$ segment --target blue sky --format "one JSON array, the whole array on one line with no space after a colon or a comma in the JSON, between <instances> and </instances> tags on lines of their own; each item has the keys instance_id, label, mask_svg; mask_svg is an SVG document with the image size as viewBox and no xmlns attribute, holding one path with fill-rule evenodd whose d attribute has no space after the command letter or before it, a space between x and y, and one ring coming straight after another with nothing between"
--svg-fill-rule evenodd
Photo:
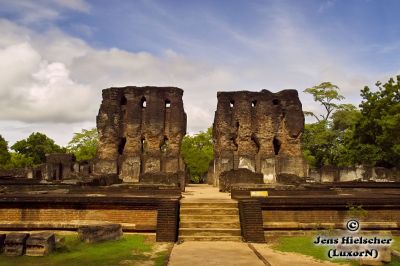
<instances>
[{"instance_id":1,"label":"blue sky","mask_svg":"<svg viewBox=\"0 0 400 266\"><path fill-rule=\"evenodd\" d=\"M216 105L216 92L223 90L270 90L295 89L299 91L304 110L321 111L302 90L325 81L330 81L339 86L347 102L358 104L360 100L359 92L365 85L372 86L378 80L385 82L389 77L400 74L400 32L399 1L357 0L227 1L126 1L43 0L33 1L24 0L14 1L0 0L0 66L3 70L0 76L0 134L11 143L26 137L33 131L42 131L64 146L71 138L74 131L95 126L95 119L101 99L101 89L113 86L136 85L171 85L183 88L185 108L188 115L188 131L193 134L211 125Z\"/></svg>"}]
</instances>

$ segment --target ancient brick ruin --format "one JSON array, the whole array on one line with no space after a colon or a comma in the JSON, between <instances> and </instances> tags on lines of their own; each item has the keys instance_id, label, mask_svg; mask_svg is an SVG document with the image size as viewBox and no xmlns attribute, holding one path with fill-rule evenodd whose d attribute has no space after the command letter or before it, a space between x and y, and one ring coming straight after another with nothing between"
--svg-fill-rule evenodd
<instances>
[{"instance_id":1,"label":"ancient brick ruin","mask_svg":"<svg viewBox=\"0 0 400 266\"><path fill-rule=\"evenodd\" d=\"M103 90L103 100L97 118L97 127L99 134L99 142L95 174L117 174L125 182L138 182L155 173L161 173L177 175L183 180L184 165L180 152L181 141L186 132L186 117L182 100L183 90L173 87L132 87L111 88Z\"/></svg>"},{"instance_id":2,"label":"ancient brick ruin","mask_svg":"<svg viewBox=\"0 0 400 266\"><path fill-rule=\"evenodd\" d=\"M306 176L307 166L301 151L300 140L304 127L304 117L301 104L296 90L284 90L274 94L266 89L259 92L242 91L228 92L217 92L218 102L213 125L214 153L213 178L216 185L222 172L240 168L246 168L254 172L263 174L265 183L274 181L277 174L284 173L295 174L299 176Z\"/></svg>"},{"instance_id":3,"label":"ancient brick ruin","mask_svg":"<svg viewBox=\"0 0 400 266\"><path fill-rule=\"evenodd\" d=\"M44 171L41 173L45 175L45 180L61 180L70 178L71 175L74 169L73 170L73 165L75 160L74 155L70 154L55 153L53 154L46 155L46 164L45 164L40 168L44 168Z\"/></svg>"}]
</instances>

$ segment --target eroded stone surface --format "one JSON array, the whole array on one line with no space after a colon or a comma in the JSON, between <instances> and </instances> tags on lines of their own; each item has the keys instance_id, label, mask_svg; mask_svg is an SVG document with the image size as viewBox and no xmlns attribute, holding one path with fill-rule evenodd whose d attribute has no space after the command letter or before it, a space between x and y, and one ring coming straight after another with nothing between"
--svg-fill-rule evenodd
<instances>
[{"instance_id":1,"label":"eroded stone surface","mask_svg":"<svg viewBox=\"0 0 400 266\"><path fill-rule=\"evenodd\" d=\"M29 256L44 256L52 252L55 248L55 237L54 233L46 232L43 232L39 233L34 233L30 235L26 243L26 255Z\"/></svg>"},{"instance_id":2,"label":"eroded stone surface","mask_svg":"<svg viewBox=\"0 0 400 266\"><path fill-rule=\"evenodd\" d=\"M50 180L61 180L70 178L73 169L73 165L75 160L75 157L71 154L54 153L52 154L46 155L46 164L43 165L44 171L41 173L45 175L45 179Z\"/></svg>"},{"instance_id":3,"label":"eroded stone surface","mask_svg":"<svg viewBox=\"0 0 400 266\"><path fill-rule=\"evenodd\" d=\"M248 184L263 184L263 175L260 173L255 173L248 169L236 169L238 170L233 170L222 172L220 176L219 189L222 192L230 192L233 185L245 186Z\"/></svg>"},{"instance_id":4,"label":"eroded stone surface","mask_svg":"<svg viewBox=\"0 0 400 266\"><path fill-rule=\"evenodd\" d=\"M109 240L116 240L122 237L123 233L122 230L122 226L119 224L101 224L97 225L83 225L78 228L78 230L79 238L83 241L88 243L92 243L104 241Z\"/></svg>"},{"instance_id":5,"label":"eroded stone surface","mask_svg":"<svg viewBox=\"0 0 400 266\"><path fill-rule=\"evenodd\" d=\"M4 253L7 256L19 256L24 255L26 248L26 243L27 239L30 235L26 233L9 233L6 235Z\"/></svg>"},{"instance_id":6,"label":"eroded stone surface","mask_svg":"<svg viewBox=\"0 0 400 266\"><path fill-rule=\"evenodd\" d=\"M2 253L4 249L4 243L6 236L5 234L0 234L0 253Z\"/></svg>"},{"instance_id":7,"label":"eroded stone surface","mask_svg":"<svg viewBox=\"0 0 400 266\"><path fill-rule=\"evenodd\" d=\"M300 144L302 134L304 127L304 117L301 104L296 90L285 90L274 94L266 89L260 92L241 91L231 92L218 92L218 103L213 126L214 152L215 156L214 179L214 184L218 185L219 176L222 172L240 168L245 168L258 173L262 173L264 177L264 182L274 182L277 174L282 173L294 174L305 177L307 169L306 163L302 155Z\"/></svg>"},{"instance_id":8,"label":"eroded stone surface","mask_svg":"<svg viewBox=\"0 0 400 266\"><path fill-rule=\"evenodd\" d=\"M111 88L103 90L103 100L97 118L97 127L99 134L99 142L95 172L101 174L117 174L126 182L139 182L141 176L147 173L161 173L172 174L184 172L184 164L180 152L181 141L186 132L186 117L182 100L183 90L172 87L124 87L120 88Z\"/></svg>"}]
</instances>

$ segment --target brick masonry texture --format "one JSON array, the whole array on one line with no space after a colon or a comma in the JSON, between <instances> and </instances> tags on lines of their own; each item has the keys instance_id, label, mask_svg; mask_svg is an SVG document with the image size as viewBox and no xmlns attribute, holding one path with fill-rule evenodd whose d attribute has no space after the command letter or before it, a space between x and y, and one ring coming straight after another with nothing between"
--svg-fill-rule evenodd
<instances>
[{"instance_id":1,"label":"brick masonry texture","mask_svg":"<svg viewBox=\"0 0 400 266\"><path fill-rule=\"evenodd\" d=\"M260 203L256 200L240 200L239 203L239 207L241 230L243 239L248 242L256 242L260 243L265 242L263 228L263 219L262 214L261 207Z\"/></svg>"},{"instance_id":2,"label":"brick masonry texture","mask_svg":"<svg viewBox=\"0 0 400 266\"><path fill-rule=\"evenodd\" d=\"M184 175L185 168L180 153L181 140L186 133L186 117L182 100L183 90L173 87L129 87L104 89L102 94L103 100L97 118L97 127L99 134L99 145L97 155L97 162L95 166L95 174L117 174L126 182L139 182L141 176L147 173L163 173Z\"/></svg>"},{"instance_id":3,"label":"brick masonry texture","mask_svg":"<svg viewBox=\"0 0 400 266\"><path fill-rule=\"evenodd\" d=\"M214 152L215 156L214 167L214 184L218 185L219 176L222 172L240 168L246 168L258 173L262 173L266 182L274 182L277 174L284 173L295 174L299 176L306 176L307 166L301 152L300 141L304 126L304 117L301 104L296 90L286 90L274 93L264 89L260 92L241 91L229 92L217 92L218 103L213 126Z\"/></svg>"},{"instance_id":4,"label":"brick masonry texture","mask_svg":"<svg viewBox=\"0 0 400 266\"><path fill-rule=\"evenodd\" d=\"M8 221L11 222L46 222L50 223L65 222L70 222L74 220L81 221L89 220L119 223L135 224L136 228L144 230L153 230L156 228L157 214L157 210L140 210L118 209L79 209L57 208L3 208L0 212L0 220L4 222Z\"/></svg>"},{"instance_id":5,"label":"brick masonry texture","mask_svg":"<svg viewBox=\"0 0 400 266\"><path fill-rule=\"evenodd\" d=\"M304 209L300 210L263 210L262 214L264 222L287 222L310 223L344 223L348 219L350 215L347 210L334 210L330 209L320 210L311 210ZM387 210L367 210L367 215L361 219L362 221L369 222L396 222L400 221L400 210L389 209Z\"/></svg>"}]
</instances>

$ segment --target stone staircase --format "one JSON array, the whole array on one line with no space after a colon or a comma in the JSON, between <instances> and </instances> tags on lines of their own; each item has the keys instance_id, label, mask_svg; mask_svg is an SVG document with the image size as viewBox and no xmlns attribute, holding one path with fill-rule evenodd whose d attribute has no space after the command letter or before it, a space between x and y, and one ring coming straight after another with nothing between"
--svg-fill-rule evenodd
<instances>
[{"instance_id":1,"label":"stone staircase","mask_svg":"<svg viewBox=\"0 0 400 266\"><path fill-rule=\"evenodd\" d=\"M241 241L241 235L239 215L237 202L230 200L206 200L202 199L202 200L181 201L180 212L179 241Z\"/></svg>"}]
</instances>

